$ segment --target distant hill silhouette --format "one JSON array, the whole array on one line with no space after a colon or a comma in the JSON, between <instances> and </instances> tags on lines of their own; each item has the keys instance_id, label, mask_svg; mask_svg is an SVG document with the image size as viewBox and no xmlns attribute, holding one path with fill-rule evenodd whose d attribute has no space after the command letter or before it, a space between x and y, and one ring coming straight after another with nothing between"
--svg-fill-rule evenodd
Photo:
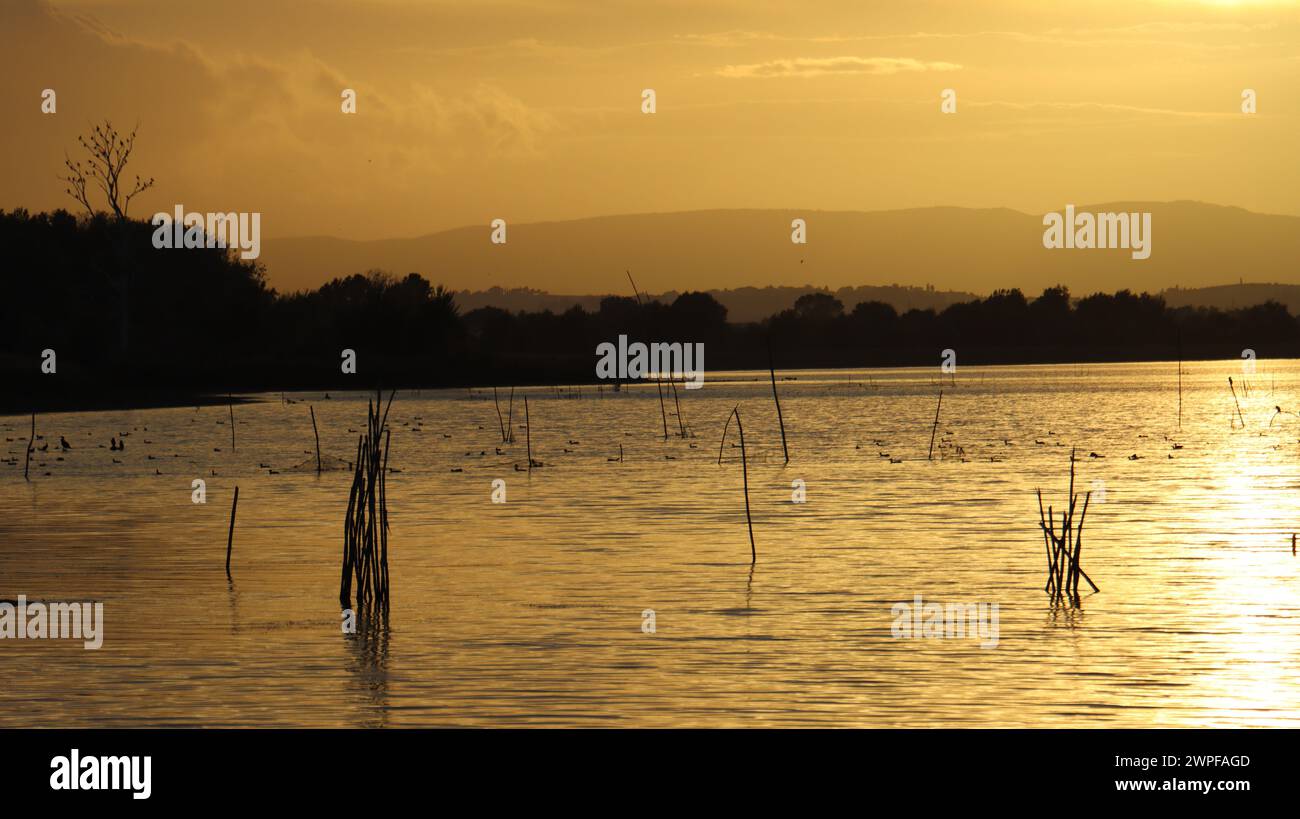
<instances>
[{"instance_id":1,"label":"distant hill silhouette","mask_svg":"<svg viewBox=\"0 0 1300 819\"><path fill-rule=\"evenodd\" d=\"M733 322L753 322L760 321L791 307L800 296L815 292L830 293L850 311L860 303L874 301L890 304L900 313L912 309L940 311L950 305L976 299L974 294L895 285L842 288L834 291L809 285L799 287L745 287L733 289L706 291L728 310L728 319ZM546 309L559 314L577 305L590 312L598 311L602 298L609 295L624 296L627 292L592 295L557 295L530 288L505 289L496 287L481 291L455 291L456 304L467 310L494 306L512 312L540 312ZM671 303L680 295L679 291L641 294L648 300Z\"/></svg>"},{"instance_id":2,"label":"distant hill silhouette","mask_svg":"<svg viewBox=\"0 0 1300 819\"><path fill-rule=\"evenodd\" d=\"M1201 288L1238 280L1300 283L1300 217L1264 215L1233 207L1183 201L1092 204L1075 202L1077 212L1151 211L1153 251L1149 260L1134 260L1126 250L1049 250L1042 247L1042 216L1005 209L931 208L867 212L811 210L722 210L611 216L556 222L509 224L506 245L491 245L487 224L453 229L415 238L357 241L328 237L264 239L262 253L270 284L283 292L316 287L334 277L379 268L398 273L417 272L454 290L531 287L557 293L594 295L626 292L625 270L631 270L639 286L649 292L798 286L811 282L834 289L884 283L977 293L1014 286L1033 293L1059 283L1079 294L1125 288L1158 292L1170 287ZM808 243L790 243L790 222L797 217L807 220Z\"/></svg>"},{"instance_id":3,"label":"distant hill silhouette","mask_svg":"<svg viewBox=\"0 0 1300 819\"><path fill-rule=\"evenodd\" d=\"M1226 310L1252 306L1271 301L1285 305L1292 314L1300 314L1300 284L1258 283L1240 283L1200 288L1172 288L1160 293L1170 307L1210 307Z\"/></svg>"}]
</instances>

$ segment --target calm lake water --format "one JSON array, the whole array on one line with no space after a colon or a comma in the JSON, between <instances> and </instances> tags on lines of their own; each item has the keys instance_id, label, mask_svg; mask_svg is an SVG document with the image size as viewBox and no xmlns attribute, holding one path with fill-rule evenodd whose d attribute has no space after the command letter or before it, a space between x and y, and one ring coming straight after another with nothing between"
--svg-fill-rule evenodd
<instances>
[{"instance_id":1,"label":"calm lake water","mask_svg":"<svg viewBox=\"0 0 1300 819\"><path fill-rule=\"evenodd\" d=\"M350 460L366 414L366 394L261 394L234 408L238 448L232 450L226 406L39 415L31 482L21 474L30 417L0 417L0 599L104 602L104 646L89 652L77 641L0 640L0 726L1268 726L1300 723L1300 557L1292 557L1291 533L1300 530L1300 418L1274 409L1300 410L1300 361L1260 361L1253 376L1230 361L1185 363L1180 431L1176 364L962 368L944 390L934 461L926 461L940 383L938 369L780 373L780 387L791 458L785 466L767 373L709 373L704 390L679 392L687 439L670 413L666 442L655 385L622 392L515 391L516 444L502 444L491 391L399 392L392 406L389 492L392 603L389 621L343 635L337 598ZM1075 608L1055 606L1043 591L1046 560L1034 487L1059 509L1065 497L1071 447L1079 448L1078 488L1096 490L1086 519L1083 566L1102 589ZM895 639L893 605L919 596L930 601L999 604L998 645L983 649L977 639ZM744 421L757 563L751 568L739 453L729 443L717 464L722 424L737 403ZM231 584L223 569L234 485L240 488ZM534 457L546 465L527 474L522 397L528 394ZM334 468L318 476L308 404L315 406L324 457ZM1239 425L1227 378L1234 376L1246 429ZM192 480L206 480L206 504L192 503ZM506 503L492 503L493 479L506 481ZM792 503L793 481L806 483L806 503ZM642 632L645 609L655 611L655 634ZM110 437L123 433L126 451L109 452ZM73 448L56 454L60 434Z\"/></svg>"}]
</instances>

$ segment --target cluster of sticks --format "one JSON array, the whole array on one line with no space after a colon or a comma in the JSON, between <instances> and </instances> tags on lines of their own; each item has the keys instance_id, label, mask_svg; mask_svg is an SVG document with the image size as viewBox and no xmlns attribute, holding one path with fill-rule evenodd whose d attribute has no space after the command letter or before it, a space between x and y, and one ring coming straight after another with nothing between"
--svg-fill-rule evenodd
<instances>
[{"instance_id":1,"label":"cluster of sticks","mask_svg":"<svg viewBox=\"0 0 1300 819\"><path fill-rule=\"evenodd\" d=\"M1082 533L1091 492L1086 492L1076 526L1075 515L1079 497L1074 491L1075 475L1075 453L1072 449L1070 461L1069 500L1068 510L1061 515L1059 534L1056 529L1056 517L1050 505L1044 513L1041 489L1037 491L1040 515L1040 527L1043 531L1048 565L1048 580L1044 590L1055 600L1066 598L1077 605L1079 579L1083 578L1096 593L1100 590L1081 567Z\"/></svg>"},{"instance_id":2,"label":"cluster of sticks","mask_svg":"<svg viewBox=\"0 0 1300 819\"><path fill-rule=\"evenodd\" d=\"M345 536L339 601L344 609L350 609L352 586L355 578L358 607L371 604L387 613L389 602L389 576L387 556L388 522L385 479L390 435L386 422L395 391L391 395L381 417L378 410L383 395L368 403L368 421L365 435L359 437L357 457L345 524Z\"/></svg>"}]
</instances>

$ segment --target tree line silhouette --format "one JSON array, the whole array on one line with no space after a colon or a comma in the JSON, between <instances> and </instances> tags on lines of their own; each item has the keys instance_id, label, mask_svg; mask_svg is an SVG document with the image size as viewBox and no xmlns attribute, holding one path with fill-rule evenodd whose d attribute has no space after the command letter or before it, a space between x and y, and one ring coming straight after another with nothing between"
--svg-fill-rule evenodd
<instances>
[{"instance_id":1,"label":"tree line silhouette","mask_svg":"<svg viewBox=\"0 0 1300 819\"><path fill-rule=\"evenodd\" d=\"M828 292L803 294L790 308L759 322L729 323L726 308L705 292L684 292L669 303L616 295L601 299L598 309L512 313L492 306L461 312L449 291L414 273L401 277L374 271L332 280L313 291L281 294L268 286L263 268L222 249L156 250L151 244L152 224L114 215L75 216L65 211L34 214L19 210L0 213L0 245L6 262L0 312L0 363L7 409L22 411L32 404L74 406L188 399L197 394L229 391L593 382L596 345L626 335L630 341L704 342L707 369L766 368L769 338L778 368L938 364L941 349L954 348L963 364L1239 357L1242 349L1253 348L1261 358L1300 355L1300 322L1276 301L1234 310L1167 306L1161 297L1122 291L1074 298L1061 286L1031 298L1013 288L939 310L898 310L873 300L848 308ZM40 373L41 355L48 348L57 354L57 379ZM357 352L358 375L345 375L339 365L344 348Z\"/></svg>"}]
</instances>

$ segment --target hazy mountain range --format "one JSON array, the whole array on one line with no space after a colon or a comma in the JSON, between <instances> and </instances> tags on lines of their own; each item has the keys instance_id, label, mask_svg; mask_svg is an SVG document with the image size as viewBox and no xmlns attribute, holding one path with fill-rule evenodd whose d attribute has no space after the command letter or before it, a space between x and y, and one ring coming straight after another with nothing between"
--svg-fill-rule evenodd
<instances>
[{"instance_id":1,"label":"hazy mountain range","mask_svg":"<svg viewBox=\"0 0 1300 819\"><path fill-rule=\"evenodd\" d=\"M1246 280L1300 284L1300 217L1259 214L1233 207L1178 200L1174 202L1074 203L1076 212L1151 212L1151 258L1137 261L1124 249L1045 249L1043 216L1004 209L931 208L869 212L798 210L721 210L611 216L556 222L508 224L506 244L492 244L489 225L464 227L412 238L359 241L331 237L265 238L262 253L271 285L282 291L312 288L334 277L380 268L399 275L415 271L454 290L483 291L493 288L530 288L557 294L631 294L625 271L629 270L644 293L805 285L809 282L832 289L889 284L967 295L1016 286L1031 295L1060 282L1076 294L1124 288L1157 292L1172 288L1205 288ZM807 244L791 243L791 220L806 220Z\"/></svg>"}]
</instances>

